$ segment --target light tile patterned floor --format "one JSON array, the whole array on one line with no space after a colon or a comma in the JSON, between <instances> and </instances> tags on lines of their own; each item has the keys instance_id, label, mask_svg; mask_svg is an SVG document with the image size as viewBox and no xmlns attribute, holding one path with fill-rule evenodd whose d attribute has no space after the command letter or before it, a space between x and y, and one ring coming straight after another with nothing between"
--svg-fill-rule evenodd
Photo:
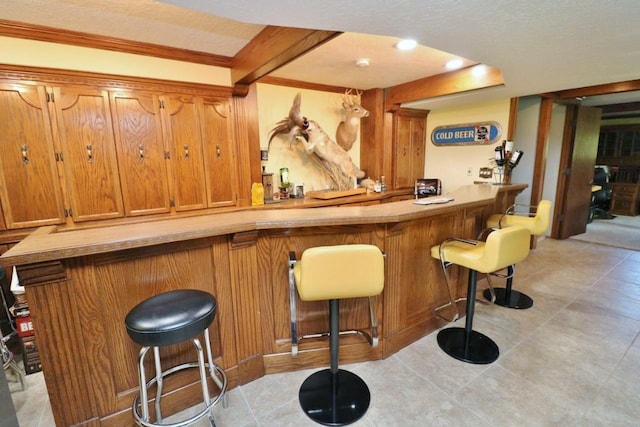
<instances>
[{"instance_id":1,"label":"light tile patterned floor","mask_svg":"<svg viewBox=\"0 0 640 427\"><path fill-rule=\"evenodd\" d=\"M500 347L500 358L489 366L470 365L450 358L438 348L435 331L385 360L341 366L360 375L370 387L372 398L369 412L354 426L639 426L640 419L640 252L598 245L570 239L562 241L545 239L517 269L514 287L534 297L534 308L527 310L512 310L497 306L477 305L474 328L492 337ZM239 427L315 426L298 407L297 392L301 383L314 369L290 373L270 375L229 391L229 408L215 408L217 425ZM49 427L53 425L41 374L28 376L29 391L13 393L22 427ZM197 426L208 426L206 419Z\"/></svg>"}]
</instances>

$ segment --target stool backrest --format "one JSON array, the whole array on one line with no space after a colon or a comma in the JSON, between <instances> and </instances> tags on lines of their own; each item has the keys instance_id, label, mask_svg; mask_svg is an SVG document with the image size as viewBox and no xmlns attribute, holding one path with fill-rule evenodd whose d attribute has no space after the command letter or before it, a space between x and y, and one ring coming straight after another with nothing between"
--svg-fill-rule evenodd
<instances>
[{"instance_id":1,"label":"stool backrest","mask_svg":"<svg viewBox=\"0 0 640 427\"><path fill-rule=\"evenodd\" d=\"M351 298L379 295L382 291L384 284L384 260L383 255L379 248L373 245L361 244L326 246L310 248L304 251L300 260L295 264L294 271L298 292L301 299L306 301Z\"/></svg>"},{"instance_id":2,"label":"stool backrest","mask_svg":"<svg viewBox=\"0 0 640 427\"><path fill-rule=\"evenodd\" d=\"M497 271L524 260L529 255L530 241L530 233L528 229L520 226L512 226L505 228L496 230L490 233L486 240L484 253L478 263L482 267L476 270L483 273L488 273Z\"/></svg>"},{"instance_id":3,"label":"stool backrest","mask_svg":"<svg viewBox=\"0 0 640 427\"><path fill-rule=\"evenodd\" d=\"M548 200L543 200L538 204L535 217L532 219L534 220L532 225L529 229L531 234L535 236L539 236L545 233L549 227L551 222L551 202Z\"/></svg>"}]
</instances>

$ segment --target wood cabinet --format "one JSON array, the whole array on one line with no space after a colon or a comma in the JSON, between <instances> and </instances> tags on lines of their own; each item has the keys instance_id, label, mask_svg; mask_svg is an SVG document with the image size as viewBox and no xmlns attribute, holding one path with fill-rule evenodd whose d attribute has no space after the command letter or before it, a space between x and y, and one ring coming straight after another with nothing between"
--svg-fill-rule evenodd
<instances>
[{"instance_id":1,"label":"wood cabinet","mask_svg":"<svg viewBox=\"0 0 640 427\"><path fill-rule=\"evenodd\" d=\"M62 167L65 186L67 212L76 222L94 220L118 218L124 215L110 110L108 91L89 87L53 87L50 92L55 115L53 126L57 149L56 157Z\"/></svg>"},{"instance_id":2,"label":"wood cabinet","mask_svg":"<svg viewBox=\"0 0 640 427\"><path fill-rule=\"evenodd\" d=\"M640 184L612 183L611 185L612 189L611 210L610 208L611 213L621 215L634 216L638 214L638 211Z\"/></svg>"},{"instance_id":3,"label":"wood cabinet","mask_svg":"<svg viewBox=\"0 0 640 427\"><path fill-rule=\"evenodd\" d=\"M235 146L233 142L233 124L231 118L231 107L228 101L205 97L202 101L201 112L202 116L201 123L203 145L205 152L205 158L208 205L212 207L229 206L236 204L236 193L238 186L235 167Z\"/></svg>"},{"instance_id":4,"label":"wood cabinet","mask_svg":"<svg viewBox=\"0 0 640 427\"><path fill-rule=\"evenodd\" d=\"M169 213L171 208L168 172L162 133L162 125L160 114L159 96L151 93L137 92L125 92L123 93L111 93L111 98L113 113L113 121L118 158L118 163L122 184L122 193L126 215L131 216L161 213Z\"/></svg>"},{"instance_id":5,"label":"wood cabinet","mask_svg":"<svg viewBox=\"0 0 640 427\"><path fill-rule=\"evenodd\" d=\"M183 94L170 85L136 83L140 88L118 89L108 80L73 82L49 74L40 84L39 80L4 78L0 81L0 201L0 230L31 228L46 225L79 223L87 221L107 220L153 214L173 214L184 211L236 205L237 201L238 178L236 178L234 132L229 95L219 90L197 90L187 86Z\"/></svg>"},{"instance_id":6,"label":"wood cabinet","mask_svg":"<svg viewBox=\"0 0 640 427\"><path fill-rule=\"evenodd\" d=\"M621 164L625 165L636 164L640 164L640 125L622 125L601 127L598 148L598 155L597 159L599 164Z\"/></svg>"},{"instance_id":7,"label":"wood cabinet","mask_svg":"<svg viewBox=\"0 0 640 427\"><path fill-rule=\"evenodd\" d=\"M394 152L393 189L413 188L415 184L416 179L423 177L425 160L426 122L428 111L411 109L399 109L393 113L393 140Z\"/></svg>"},{"instance_id":8,"label":"wood cabinet","mask_svg":"<svg viewBox=\"0 0 640 427\"><path fill-rule=\"evenodd\" d=\"M31 227L65 223L65 213L61 185L58 175L50 116L47 104L48 95L44 86L26 85L0 81L0 194L6 227L10 229Z\"/></svg>"},{"instance_id":9,"label":"wood cabinet","mask_svg":"<svg viewBox=\"0 0 640 427\"><path fill-rule=\"evenodd\" d=\"M176 94L162 95L139 92L126 92L111 94L114 113L114 124L125 208L126 214L131 216L170 212L173 208L176 212L235 204L235 185L233 162L234 155L229 103L225 100Z\"/></svg>"}]
</instances>

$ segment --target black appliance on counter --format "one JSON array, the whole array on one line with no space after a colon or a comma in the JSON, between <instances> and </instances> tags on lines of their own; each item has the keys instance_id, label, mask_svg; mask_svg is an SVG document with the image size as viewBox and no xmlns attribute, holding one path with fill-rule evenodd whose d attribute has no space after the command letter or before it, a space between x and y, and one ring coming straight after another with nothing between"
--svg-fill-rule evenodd
<instances>
[{"instance_id":1,"label":"black appliance on counter","mask_svg":"<svg viewBox=\"0 0 640 427\"><path fill-rule=\"evenodd\" d=\"M437 195L441 195L441 183L440 179L434 178L420 178L416 180L415 185L414 194L416 199Z\"/></svg>"}]
</instances>

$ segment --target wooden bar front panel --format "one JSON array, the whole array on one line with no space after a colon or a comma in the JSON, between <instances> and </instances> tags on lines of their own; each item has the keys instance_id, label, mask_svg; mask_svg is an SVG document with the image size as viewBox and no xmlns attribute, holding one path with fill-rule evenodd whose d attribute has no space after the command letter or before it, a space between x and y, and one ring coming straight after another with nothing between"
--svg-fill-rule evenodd
<instances>
[{"instance_id":1,"label":"wooden bar front panel","mask_svg":"<svg viewBox=\"0 0 640 427\"><path fill-rule=\"evenodd\" d=\"M487 216L525 187L517 187L501 200L475 195L476 187L459 192L453 204L420 208L409 201L367 207L269 210L213 215L110 228L56 233L54 228L41 228L2 256L2 261L27 259L31 262L15 262L26 290L56 425L134 426L130 407L138 387L136 369L139 346L132 342L125 330L124 317L137 303L153 295L176 289L193 288L211 292L218 301L218 311L211 332L216 361L227 373L230 387L249 382L266 374L329 365L329 346L327 338L302 339L297 357L291 357L288 253L294 251L298 260L306 249L315 246L362 243L375 245L385 252L385 290L373 300L377 308L380 343L374 349L359 335L340 336L340 363L381 359L391 355L442 325L434 316L433 309L449 300L439 261L431 257L430 248L451 237L475 238L484 227ZM195 405L202 397L195 375L190 374L166 381L167 390L177 390L162 401L167 413ZM328 329L328 306L326 302L304 302L297 299L300 334L325 333ZM341 329L369 329L368 299L360 298L341 301ZM164 368L194 359L190 342L161 351ZM449 272L459 297L466 292L466 271L453 267ZM53 243L60 247L57 258L45 249ZM478 186L484 191L492 187Z\"/></svg>"}]
</instances>

